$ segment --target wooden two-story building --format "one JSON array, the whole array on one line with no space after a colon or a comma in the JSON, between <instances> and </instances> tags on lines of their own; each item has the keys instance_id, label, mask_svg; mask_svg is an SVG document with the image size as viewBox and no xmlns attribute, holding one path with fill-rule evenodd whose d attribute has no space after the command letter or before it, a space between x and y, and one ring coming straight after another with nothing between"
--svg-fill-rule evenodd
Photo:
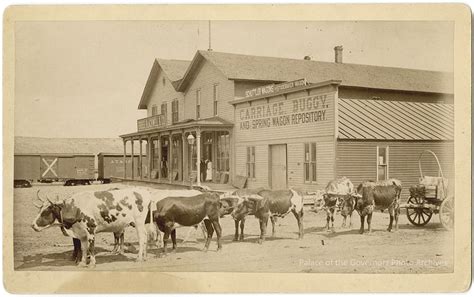
<instances>
[{"instance_id":1,"label":"wooden two-story building","mask_svg":"<svg viewBox=\"0 0 474 297\"><path fill-rule=\"evenodd\" d=\"M399 178L406 185L417 183L418 177L418 156L425 149L435 150L447 177L454 176L454 162L453 78L452 73L342 63L342 47L335 47L335 62L321 62L308 59L292 59L252 56L199 50L191 62L166 60L155 60L138 108L148 109L148 117L138 121L138 131L121 136L125 142L144 141L151 152L150 166L152 174L143 178L182 183L199 171L206 171L208 180L221 183L232 183L237 176L247 178L247 187L260 187L279 188L294 187L309 191L323 188L333 177L348 176L355 184L367 179ZM437 175L437 165L427 158L423 163L426 174ZM209 160L208 166L197 166L201 160Z\"/></svg>"}]
</instances>

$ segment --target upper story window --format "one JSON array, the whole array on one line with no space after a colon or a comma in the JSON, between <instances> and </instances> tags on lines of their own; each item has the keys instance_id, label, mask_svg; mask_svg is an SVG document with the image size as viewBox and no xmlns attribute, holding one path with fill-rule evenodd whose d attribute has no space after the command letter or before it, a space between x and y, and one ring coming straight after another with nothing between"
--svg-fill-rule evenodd
<instances>
[{"instance_id":1,"label":"upper story window","mask_svg":"<svg viewBox=\"0 0 474 297\"><path fill-rule=\"evenodd\" d=\"M214 109L213 115L216 116L218 115L218 108L219 90L219 85L217 84L216 83L213 87L213 111Z\"/></svg>"},{"instance_id":2,"label":"upper story window","mask_svg":"<svg viewBox=\"0 0 474 297\"><path fill-rule=\"evenodd\" d=\"M389 178L388 169L389 146L377 146L377 180L385 180Z\"/></svg>"},{"instance_id":3,"label":"upper story window","mask_svg":"<svg viewBox=\"0 0 474 297\"><path fill-rule=\"evenodd\" d=\"M163 117L163 119L166 123L167 119L167 103L165 102L161 104L161 114Z\"/></svg>"},{"instance_id":4,"label":"upper story window","mask_svg":"<svg viewBox=\"0 0 474 297\"><path fill-rule=\"evenodd\" d=\"M175 123L179 121L179 103L177 99L174 99L172 102L172 123Z\"/></svg>"},{"instance_id":5,"label":"upper story window","mask_svg":"<svg viewBox=\"0 0 474 297\"><path fill-rule=\"evenodd\" d=\"M162 83L164 87L166 84L166 79L164 78L162 78Z\"/></svg>"},{"instance_id":6,"label":"upper story window","mask_svg":"<svg viewBox=\"0 0 474 297\"><path fill-rule=\"evenodd\" d=\"M201 115L200 113L201 109L200 111L201 103L201 90L199 89L197 90L196 91L196 119L200 119L200 115Z\"/></svg>"},{"instance_id":7,"label":"upper story window","mask_svg":"<svg viewBox=\"0 0 474 297\"><path fill-rule=\"evenodd\" d=\"M158 109L156 105L153 105L152 108L152 116L154 116L158 114Z\"/></svg>"}]
</instances>

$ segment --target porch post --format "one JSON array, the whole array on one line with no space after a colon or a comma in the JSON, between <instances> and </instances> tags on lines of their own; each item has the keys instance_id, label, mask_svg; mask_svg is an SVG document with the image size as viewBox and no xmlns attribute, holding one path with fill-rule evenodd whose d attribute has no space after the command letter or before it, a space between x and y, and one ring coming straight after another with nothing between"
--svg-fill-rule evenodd
<instances>
[{"instance_id":1,"label":"porch post","mask_svg":"<svg viewBox=\"0 0 474 297\"><path fill-rule=\"evenodd\" d=\"M158 147L158 178L159 180L162 176L162 171L161 173L162 167L161 169L162 165L161 159L162 157L161 136L161 134L158 134L158 139L157 143Z\"/></svg>"},{"instance_id":2,"label":"porch post","mask_svg":"<svg viewBox=\"0 0 474 297\"><path fill-rule=\"evenodd\" d=\"M147 174L148 172L148 180L151 180L152 162L153 162L152 148L152 144L151 137L152 136L148 135L147 149L148 167Z\"/></svg>"},{"instance_id":3,"label":"porch post","mask_svg":"<svg viewBox=\"0 0 474 297\"><path fill-rule=\"evenodd\" d=\"M126 149L126 141L127 143L126 139L123 139L124 149L123 162L124 170L123 174L123 178L126 179L127 175L126 174L126 159L127 161L126 156L127 156Z\"/></svg>"},{"instance_id":4,"label":"porch post","mask_svg":"<svg viewBox=\"0 0 474 297\"><path fill-rule=\"evenodd\" d=\"M181 136L182 134L182 157L181 166L182 178L183 184L185 184L188 178L187 169L187 163L186 159L187 157L186 153L186 149L188 145L184 130L183 130Z\"/></svg>"},{"instance_id":5,"label":"porch post","mask_svg":"<svg viewBox=\"0 0 474 297\"><path fill-rule=\"evenodd\" d=\"M234 142L232 130L230 130L228 131L229 135L229 158L230 166L229 175L229 179L228 183L231 184L233 184L233 179L235 171L235 167L234 150Z\"/></svg>"},{"instance_id":6,"label":"porch post","mask_svg":"<svg viewBox=\"0 0 474 297\"><path fill-rule=\"evenodd\" d=\"M169 138L168 155L168 174L169 182L172 183L173 181L172 172L173 174L173 143L172 138L173 140L172 133L171 131L169 134Z\"/></svg>"},{"instance_id":7,"label":"porch post","mask_svg":"<svg viewBox=\"0 0 474 297\"><path fill-rule=\"evenodd\" d=\"M197 186L201 186L201 180L200 182L201 174L200 170L201 156L201 132L199 128L197 128L196 133L196 140L197 164Z\"/></svg>"},{"instance_id":8,"label":"porch post","mask_svg":"<svg viewBox=\"0 0 474 297\"><path fill-rule=\"evenodd\" d=\"M142 164L142 139L140 135L139 140L139 161L138 172L140 179L143 179Z\"/></svg>"},{"instance_id":9,"label":"porch post","mask_svg":"<svg viewBox=\"0 0 474 297\"><path fill-rule=\"evenodd\" d=\"M131 178L133 181L134 177L134 143L133 138L132 136L131 143Z\"/></svg>"}]
</instances>

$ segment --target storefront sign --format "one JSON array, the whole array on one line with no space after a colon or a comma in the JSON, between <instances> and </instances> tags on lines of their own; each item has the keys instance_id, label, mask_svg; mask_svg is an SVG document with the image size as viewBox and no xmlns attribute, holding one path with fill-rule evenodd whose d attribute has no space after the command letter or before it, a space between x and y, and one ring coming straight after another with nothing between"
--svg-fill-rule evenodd
<instances>
[{"instance_id":1,"label":"storefront sign","mask_svg":"<svg viewBox=\"0 0 474 297\"><path fill-rule=\"evenodd\" d=\"M279 84L273 84L255 88L248 90L245 91L245 96L246 98L253 97L275 93L288 89L296 87L304 86L307 84L306 79L301 79L293 81L292 81Z\"/></svg>"},{"instance_id":2,"label":"storefront sign","mask_svg":"<svg viewBox=\"0 0 474 297\"><path fill-rule=\"evenodd\" d=\"M149 117L143 119L139 119L137 122L137 127L138 131L150 130L151 129L165 126L166 122L163 115L157 115Z\"/></svg>"},{"instance_id":3,"label":"storefront sign","mask_svg":"<svg viewBox=\"0 0 474 297\"><path fill-rule=\"evenodd\" d=\"M329 106L327 95L315 95L317 96L312 96L282 101L251 107L241 109L238 114L240 122L240 130L258 129L261 128L315 123L327 120L327 110Z\"/></svg>"}]
</instances>

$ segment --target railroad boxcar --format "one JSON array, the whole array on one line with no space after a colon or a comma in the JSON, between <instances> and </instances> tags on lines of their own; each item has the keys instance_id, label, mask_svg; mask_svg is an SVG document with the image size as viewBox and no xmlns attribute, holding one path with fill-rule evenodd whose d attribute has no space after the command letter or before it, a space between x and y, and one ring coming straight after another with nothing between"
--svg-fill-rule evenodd
<instances>
[{"instance_id":1,"label":"railroad boxcar","mask_svg":"<svg viewBox=\"0 0 474 297\"><path fill-rule=\"evenodd\" d=\"M62 181L65 185L88 184L96 178L95 155L65 155L55 154L53 155L15 155L14 160L14 184L20 187L32 182L39 182L48 183L56 181Z\"/></svg>"},{"instance_id":2,"label":"railroad boxcar","mask_svg":"<svg viewBox=\"0 0 474 297\"><path fill-rule=\"evenodd\" d=\"M122 178L124 174L124 161L123 154L113 153L98 153L98 179L106 183L110 182L110 178L113 177ZM126 160L126 164L127 176L132 176L131 155L127 155ZM139 156L134 156L134 164L133 168L134 176L138 176L139 170ZM146 156L142 156L142 170L145 176L147 174L147 164L148 164Z\"/></svg>"}]
</instances>

